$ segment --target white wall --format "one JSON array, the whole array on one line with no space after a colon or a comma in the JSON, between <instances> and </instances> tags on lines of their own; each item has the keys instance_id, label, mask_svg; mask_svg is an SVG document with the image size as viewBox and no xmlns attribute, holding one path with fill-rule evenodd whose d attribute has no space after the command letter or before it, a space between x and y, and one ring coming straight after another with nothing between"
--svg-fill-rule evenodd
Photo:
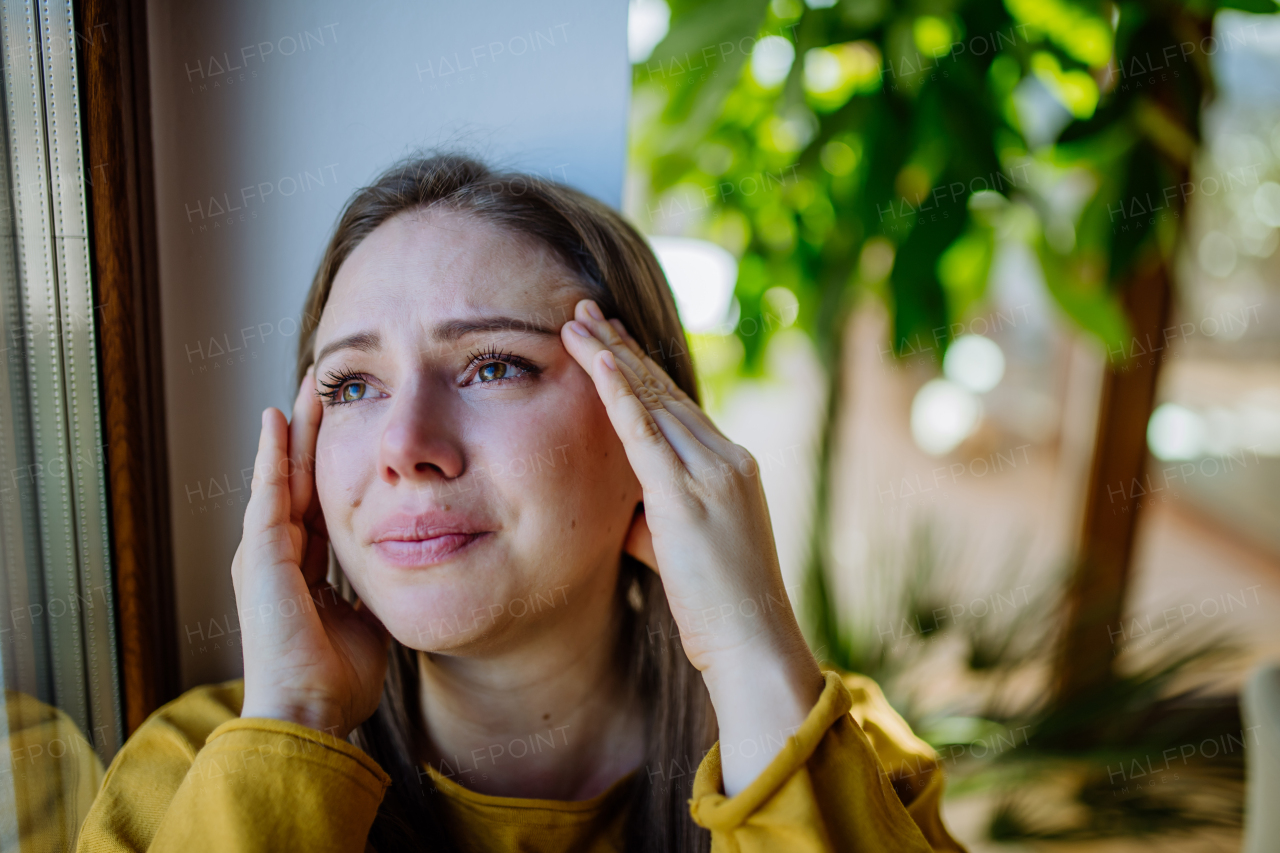
<instances>
[{"instance_id":1,"label":"white wall","mask_svg":"<svg viewBox=\"0 0 1280 853\"><path fill-rule=\"evenodd\" d=\"M444 145L575 185L618 207L622 188L630 75L624 0L570 0L376 3L332 0L222 0L200 3L151 0L148 8L166 404L180 655L184 686L237 676L240 671L239 633L228 567L237 546L262 407L291 405L293 363L301 303L330 228L348 195L396 159L424 147Z\"/></svg>"}]
</instances>

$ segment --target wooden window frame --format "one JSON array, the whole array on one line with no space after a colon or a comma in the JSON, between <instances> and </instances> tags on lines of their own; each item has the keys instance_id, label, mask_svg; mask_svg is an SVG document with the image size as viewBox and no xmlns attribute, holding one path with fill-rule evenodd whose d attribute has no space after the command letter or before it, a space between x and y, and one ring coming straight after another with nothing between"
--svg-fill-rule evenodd
<instances>
[{"instance_id":1,"label":"wooden window frame","mask_svg":"<svg viewBox=\"0 0 1280 853\"><path fill-rule=\"evenodd\" d=\"M139 0L84 0L75 4L76 49L80 52L89 207L90 252L95 299L110 514L111 562L116 602L121 686L126 732L131 733L160 705L177 695L179 682L175 617L157 251L145 1Z\"/></svg>"}]
</instances>

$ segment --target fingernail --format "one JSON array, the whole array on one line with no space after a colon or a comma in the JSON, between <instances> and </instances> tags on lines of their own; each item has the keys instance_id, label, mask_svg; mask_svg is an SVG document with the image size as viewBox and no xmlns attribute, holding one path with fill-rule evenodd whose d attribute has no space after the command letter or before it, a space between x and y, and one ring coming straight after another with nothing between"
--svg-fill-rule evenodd
<instances>
[{"instance_id":1,"label":"fingernail","mask_svg":"<svg viewBox=\"0 0 1280 853\"><path fill-rule=\"evenodd\" d=\"M578 335L584 337L591 337L590 331L581 323L575 320L568 323L569 328Z\"/></svg>"},{"instance_id":2,"label":"fingernail","mask_svg":"<svg viewBox=\"0 0 1280 853\"><path fill-rule=\"evenodd\" d=\"M587 300L586 303L585 309L589 316L597 320L604 320L604 317L600 309L593 300Z\"/></svg>"},{"instance_id":3,"label":"fingernail","mask_svg":"<svg viewBox=\"0 0 1280 853\"><path fill-rule=\"evenodd\" d=\"M613 371L617 371L617 365L612 352L605 350L601 359L601 361L608 370Z\"/></svg>"}]
</instances>

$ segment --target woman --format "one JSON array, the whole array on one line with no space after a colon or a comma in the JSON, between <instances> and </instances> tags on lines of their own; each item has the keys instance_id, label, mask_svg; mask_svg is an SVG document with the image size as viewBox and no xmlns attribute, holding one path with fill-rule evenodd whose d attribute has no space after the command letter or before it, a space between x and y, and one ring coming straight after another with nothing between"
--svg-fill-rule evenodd
<instances>
[{"instance_id":1,"label":"woman","mask_svg":"<svg viewBox=\"0 0 1280 853\"><path fill-rule=\"evenodd\" d=\"M190 692L154 715L116 757L81 837L81 850L390 850L771 851L959 849L937 817L942 779L931 750L912 735L869 680L822 672L802 639L783 586L761 485L751 455L725 438L698 406L693 369L669 290L651 250L614 211L571 189L516 174L497 174L464 157L432 157L396 166L351 199L326 250L306 305L292 423L274 408L265 412L244 532L232 569L242 629L244 680Z\"/></svg>"}]
</instances>

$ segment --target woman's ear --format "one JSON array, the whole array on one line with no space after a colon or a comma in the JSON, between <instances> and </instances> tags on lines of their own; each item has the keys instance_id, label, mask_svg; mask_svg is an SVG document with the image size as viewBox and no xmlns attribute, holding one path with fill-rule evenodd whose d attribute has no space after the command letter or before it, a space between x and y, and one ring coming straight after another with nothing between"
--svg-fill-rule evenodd
<instances>
[{"instance_id":1,"label":"woman's ear","mask_svg":"<svg viewBox=\"0 0 1280 853\"><path fill-rule=\"evenodd\" d=\"M646 519L642 500L637 505L624 545L624 552L638 560L656 572L658 568L652 542L652 537Z\"/></svg>"}]
</instances>

